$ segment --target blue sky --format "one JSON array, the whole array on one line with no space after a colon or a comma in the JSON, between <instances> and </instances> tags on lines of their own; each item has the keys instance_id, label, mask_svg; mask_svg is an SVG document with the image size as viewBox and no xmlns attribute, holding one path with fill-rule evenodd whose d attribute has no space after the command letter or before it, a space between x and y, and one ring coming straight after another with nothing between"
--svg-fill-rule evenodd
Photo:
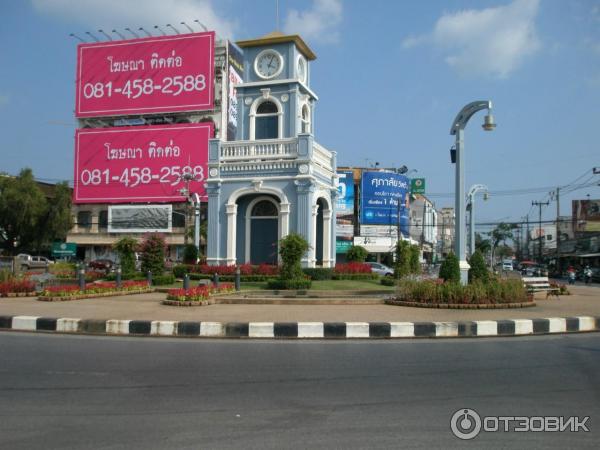
<instances>
[{"instance_id":1,"label":"blue sky","mask_svg":"<svg viewBox=\"0 0 600 450\"><path fill-rule=\"evenodd\" d=\"M449 131L453 118L466 102L492 99L498 127L493 133L482 132L483 111L472 118L466 130L466 184L487 184L492 194L488 202L477 201L477 221L517 220L532 211L531 200L547 200L550 187L600 183L600 175L592 176L592 167L600 167L600 146L597 131L600 126L600 2L592 0L447 0L443 1L279 0L281 30L302 35L318 56L311 69L312 88L321 97L316 109L315 136L320 143L337 152L339 165L366 166L378 162L383 167L406 165L427 179L427 190L438 207L453 206L454 166L449 163L449 150L454 140ZM276 0L101 0L45 0L19 1L0 0L0 57L0 119L3 141L0 170L14 174L28 165L41 180L71 180L73 164L75 41L68 33L87 37L85 31L105 30L146 27L199 20L225 38L244 39L258 37L276 29ZM589 186L561 196L561 214L570 214L571 198L600 198L600 186ZM556 216L556 203L543 210L545 220Z\"/></svg>"}]
</instances>

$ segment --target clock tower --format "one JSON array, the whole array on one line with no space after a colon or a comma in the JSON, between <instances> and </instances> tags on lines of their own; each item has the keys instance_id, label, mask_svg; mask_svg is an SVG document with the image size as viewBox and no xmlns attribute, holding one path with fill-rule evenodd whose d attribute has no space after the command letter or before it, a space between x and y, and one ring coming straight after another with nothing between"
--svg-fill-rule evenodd
<instances>
[{"instance_id":1,"label":"clock tower","mask_svg":"<svg viewBox=\"0 0 600 450\"><path fill-rule=\"evenodd\" d=\"M278 139L294 137L301 133L313 133L313 112L317 97L310 87L310 62L317 58L299 35L285 35L279 32L274 32L257 39L238 41L237 45L244 50L244 70L243 83L236 86L240 108L238 115L241 121L236 138L240 140L271 139Z\"/></svg>"},{"instance_id":2,"label":"clock tower","mask_svg":"<svg viewBox=\"0 0 600 450\"><path fill-rule=\"evenodd\" d=\"M335 200L337 196L336 154L316 142L314 136L314 112L317 96L310 88L311 62L317 58L300 36L275 32L257 39L236 42L242 52L243 70L241 81L228 88L237 98L237 126L234 140L214 139L210 141L207 187L208 197L208 228L207 263L213 265L268 264L278 265L279 261L279 241L291 233L300 234L309 242L310 248L301 260L304 267L333 267L335 263Z\"/></svg>"}]
</instances>

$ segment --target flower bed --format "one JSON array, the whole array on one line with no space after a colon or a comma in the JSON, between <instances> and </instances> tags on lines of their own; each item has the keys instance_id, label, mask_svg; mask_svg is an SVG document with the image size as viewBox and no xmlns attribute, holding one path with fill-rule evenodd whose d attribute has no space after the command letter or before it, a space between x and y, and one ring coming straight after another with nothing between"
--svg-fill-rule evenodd
<instances>
[{"instance_id":1,"label":"flower bed","mask_svg":"<svg viewBox=\"0 0 600 450\"><path fill-rule=\"evenodd\" d=\"M86 284L84 290L80 290L79 285L55 286L46 287L38 298L41 301L60 301L81 299L108 296L121 295L127 295L150 292L154 290L148 287L147 281L124 281L121 288L117 288L116 282L98 282Z\"/></svg>"},{"instance_id":2,"label":"flower bed","mask_svg":"<svg viewBox=\"0 0 600 450\"><path fill-rule=\"evenodd\" d=\"M474 282L464 286L458 283L446 282L439 280L427 280L423 281L403 280L399 283L395 298L390 299L385 303L407 306L417 306L447 308L471 308L494 307L514 307L535 306L532 297L528 295L520 280L498 280L494 279L485 283L479 282Z\"/></svg>"},{"instance_id":3,"label":"flower bed","mask_svg":"<svg viewBox=\"0 0 600 450\"><path fill-rule=\"evenodd\" d=\"M176 277L182 278L185 273L192 274L200 274L213 276L212 275L217 272L220 276L234 276L238 266L232 265L215 265L199 264L197 265L178 265L173 268L173 272ZM257 265L244 264L239 266L241 276L276 276L279 272L278 266L265 264Z\"/></svg>"},{"instance_id":4,"label":"flower bed","mask_svg":"<svg viewBox=\"0 0 600 450\"><path fill-rule=\"evenodd\" d=\"M0 283L0 297L6 297L27 296L35 294L35 282L31 281L25 278L23 279L10 279L6 281Z\"/></svg>"},{"instance_id":5,"label":"flower bed","mask_svg":"<svg viewBox=\"0 0 600 450\"><path fill-rule=\"evenodd\" d=\"M332 279L337 280L359 280L378 279L379 275L372 272L370 265L363 263L352 262L346 263L336 264L333 272Z\"/></svg>"},{"instance_id":6,"label":"flower bed","mask_svg":"<svg viewBox=\"0 0 600 450\"><path fill-rule=\"evenodd\" d=\"M232 284L224 283L217 288L213 286L199 286L187 289L169 289L167 292L167 298L163 302L163 304L174 306L204 306L215 303L210 297L215 295L233 292L234 288Z\"/></svg>"}]
</instances>

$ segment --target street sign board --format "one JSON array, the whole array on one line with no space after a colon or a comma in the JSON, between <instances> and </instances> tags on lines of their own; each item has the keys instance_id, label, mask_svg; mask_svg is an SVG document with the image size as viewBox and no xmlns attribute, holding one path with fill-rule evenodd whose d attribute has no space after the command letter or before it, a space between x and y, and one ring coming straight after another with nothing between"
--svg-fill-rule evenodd
<instances>
[{"instance_id":1,"label":"street sign board","mask_svg":"<svg viewBox=\"0 0 600 450\"><path fill-rule=\"evenodd\" d=\"M54 242L52 245L52 257L66 257L75 256L76 254L77 247L76 243L72 243Z\"/></svg>"},{"instance_id":2,"label":"street sign board","mask_svg":"<svg viewBox=\"0 0 600 450\"><path fill-rule=\"evenodd\" d=\"M411 194L424 194L425 192L425 178L415 178L411 179Z\"/></svg>"}]
</instances>

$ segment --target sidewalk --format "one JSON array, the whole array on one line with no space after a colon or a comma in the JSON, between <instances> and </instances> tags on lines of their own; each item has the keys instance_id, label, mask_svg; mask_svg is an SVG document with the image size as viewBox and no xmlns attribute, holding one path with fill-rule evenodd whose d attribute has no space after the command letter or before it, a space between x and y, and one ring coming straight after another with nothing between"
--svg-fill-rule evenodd
<instances>
[{"instance_id":1,"label":"sidewalk","mask_svg":"<svg viewBox=\"0 0 600 450\"><path fill-rule=\"evenodd\" d=\"M244 323L253 322L451 322L588 316L595 317L600 316L600 286L569 286L572 295L540 300L536 300L537 306L531 308L476 310L457 310L405 307L386 305L215 305L200 307L175 307L163 305L159 302L165 298L165 294L158 293L89 299L61 302L41 302L32 297L0 298L0 316L25 316L59 318L74 318L90 320L110 320L179 321L210 322L240 322Z\"/></svg>"}]
</instances>

